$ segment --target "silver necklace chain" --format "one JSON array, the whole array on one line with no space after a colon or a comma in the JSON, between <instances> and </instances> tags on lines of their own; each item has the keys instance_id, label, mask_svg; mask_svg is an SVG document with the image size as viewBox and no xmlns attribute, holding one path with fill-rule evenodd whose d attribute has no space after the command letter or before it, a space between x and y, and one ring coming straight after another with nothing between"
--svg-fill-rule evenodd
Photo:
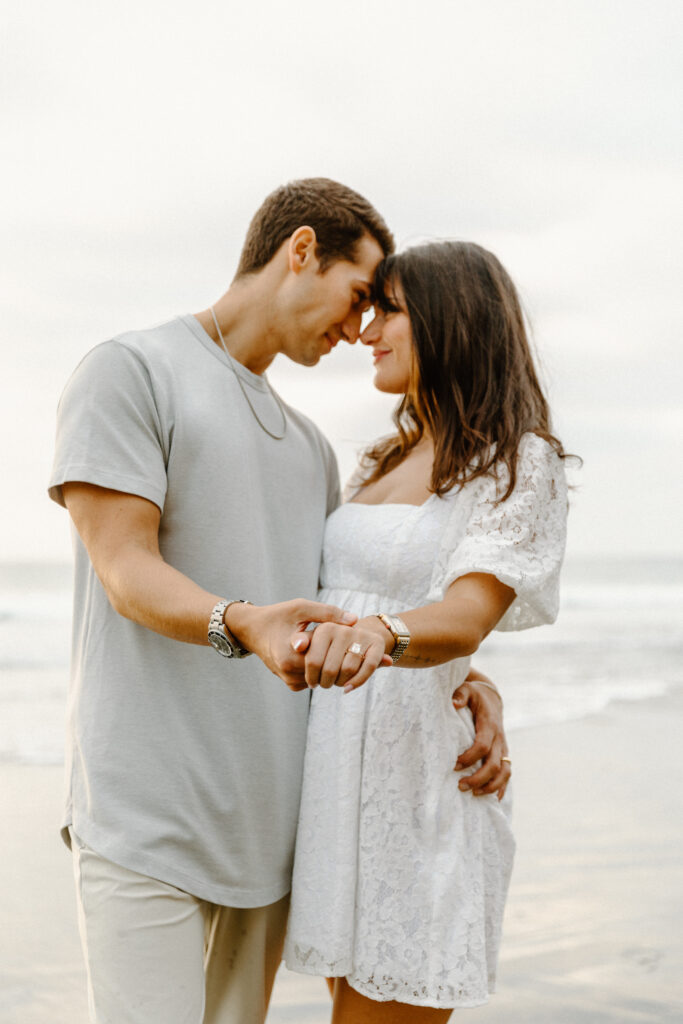
<instances>
[{"instance_id":1,"label":"silver necklace chain","mask_svg":"<svg viewBox=\"0 0 683 1024\"><path fill-rule=\"evenodd\" d=\"M254 417L263 431L275 440L279 440L283 439L286 433L287 425L286 415L281 401L279 397L271 387L269 381L265 379L266 386L277 405L282 416L282 434L276 434L271 432L264 424L258 415L251 402L238 372L234 365L234 361L228 350L222 333L215 314L214 307L209 307L211 312L216 330L229 364L236 378L243 395Z\"/></svg>"}]
</instances>

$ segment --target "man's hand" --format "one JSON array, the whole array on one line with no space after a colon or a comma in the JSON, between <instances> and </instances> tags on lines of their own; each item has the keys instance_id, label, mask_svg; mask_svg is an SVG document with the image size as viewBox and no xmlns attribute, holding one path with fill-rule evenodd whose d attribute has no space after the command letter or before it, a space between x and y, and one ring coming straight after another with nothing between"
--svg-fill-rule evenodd
<instances>
[{"instance_id":1,"label":"man's hand","mask_svg":"<svg viewBox=\"0 0 683 1024\"><path fill-rule=\"evenodd\" d=\"M364 684L378 667L391 665L391 659L385 648L394 642L389 632L377 619L377 628L363 620L352 627L329 621L320 623L313 632L300 632L290 637L290 647L301 656L305 655L305 682L310 688L340 686L347 692Z\"/></svg>"},{"instance_id":2,"label":"man's hand","mask_svg":"<svg viewBox=\"0 0 683 1024\"><path fill-rule=\"evenodd\" d=\"M314 636L320 631L326 635L336 635L335 631L352 633L351 626L357 619L356 615L334 606L318 602L297 599L272 605L258 606L235 603L228 608L225 617L225 624L241 645L258 656L268 668L294 691L304 690L313 683L313 670L305 654ZM314 633L306 631L312 623L320 623ZM322 645L316 641L315 646L316 657Z\"/></svg>"},{"instance_id":3,"label":"man's hand","mask_svg":"<svg viewBox=\"0 0 683 1024\"><path fill-rule=\"evenodd\" d=\"M63 484L64 497L70 514L113 608L120 614L143 626L175 640L208 646L207 632L211 610L221 597L207 591L164 561L159 548L160 510L155 504L141 497L79 482ZM293 689L305 689L304 658L293 651L289 643L292 631L305 629L310 622L356 623L357 616L336 607L306 600L297 600L261 607L239 604L231 604L226 613L226 625L241 645L257 654L271 670Z\"/></svg>"},{"instance_id":4,"label":"man's hand","mask_svg":"<svg viewBox=\"0 0 683 1024\"><path fill-rule=\"evenodd\" d=\"M510 762L501 760L509 755L503 724L503 706L501 697L488 686L479 684L478 680L490 681L482 673L472 670L464 682L453 694L453 704L455 708L469 707L472 713L475 727L475 740L471 747L461 753L455 767L456 772L470 767L479 761L483 762L476 772L460 780L459 787L462 791L470 791L476 796L496 793L499 800L503 799L511 774Z\"/></svg>"}]
</instances>

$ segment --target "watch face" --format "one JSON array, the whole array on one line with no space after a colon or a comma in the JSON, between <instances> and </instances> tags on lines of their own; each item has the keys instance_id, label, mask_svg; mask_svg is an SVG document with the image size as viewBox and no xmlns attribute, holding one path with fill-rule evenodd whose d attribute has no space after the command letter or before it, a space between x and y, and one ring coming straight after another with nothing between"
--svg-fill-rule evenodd
<instances>
[{"instance_id":1,"label":"watch face","mask_svg":"<svg viewBox=\"0 0 683 1024\"><path fill-rule=\"evenodd\" d=\"M211 644L218 653L225 657L233 657L234 652L232 646L222 630L210 630L208 634L208 639Z\"/></svg>"}]
</instances>

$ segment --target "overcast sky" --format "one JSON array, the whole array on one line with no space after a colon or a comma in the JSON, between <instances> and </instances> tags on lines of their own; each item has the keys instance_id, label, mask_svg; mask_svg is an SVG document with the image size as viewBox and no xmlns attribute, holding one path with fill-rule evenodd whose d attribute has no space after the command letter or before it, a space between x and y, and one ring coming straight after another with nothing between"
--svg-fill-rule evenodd
<instances>
[{"instance_id":1,"label":"overcast sky","mask_svg":"<svg viewBox=\"0 0 683 1024\"><path fill-rule=\"evenodd\" d=\"M682 5L679 1L529 0L313 3L195 3L25 0L4 13L0 67L0 154L4 186L0 193L2 516L0 559L69 558L67 516L44 496L52 455L55 407L66 377L85 350L116 333L204 308L226 290L250 216L270 189L293 177L327 174L360 190L383 212L401 245L432 236L469 238L494 249L517 282L531 317L558 433L586 461L571 503L570 554L683 554L681 290ZM351 470L356 447L386 429L391 402L371 389L370 355L359 346L336 352L312 371L277 361L269 376L284 396L317 420L336 445L345 474Z\"/></svg>"}]
</instances>

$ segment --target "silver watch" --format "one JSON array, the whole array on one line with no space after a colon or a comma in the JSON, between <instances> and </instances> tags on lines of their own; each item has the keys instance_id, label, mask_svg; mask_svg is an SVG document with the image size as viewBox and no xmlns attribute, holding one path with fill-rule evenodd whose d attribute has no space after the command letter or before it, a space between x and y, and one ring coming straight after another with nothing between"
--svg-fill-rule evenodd
<instances>
[{"instance_id":1,"label":"silver watch","mask_svg":"<svg viewBox=\"0 0 683 1024\"><path fill-rule=\"evenodd\" d=\"M225 612L231 604L238 603L251 604L252 602L241 599L221 600L213 608L209 622L208 631L208 642L222 656L228 658L244 658L252 653L241 646L227 628L224 621Z\"/></svg>"},{"instance_id":2,"label":"silver watch","mask_svg":"<svg viewBox=\"0 0 683 1024\"><path fill-rule=\"evenodd\" d=\"M395 615L389 615L382 613L378 613L377 616L394 638L395 643L390 655L393 664L396 664L404 653L409 645L411 637L410 632L402 619Z\"/></svg>"}]
</instances>

